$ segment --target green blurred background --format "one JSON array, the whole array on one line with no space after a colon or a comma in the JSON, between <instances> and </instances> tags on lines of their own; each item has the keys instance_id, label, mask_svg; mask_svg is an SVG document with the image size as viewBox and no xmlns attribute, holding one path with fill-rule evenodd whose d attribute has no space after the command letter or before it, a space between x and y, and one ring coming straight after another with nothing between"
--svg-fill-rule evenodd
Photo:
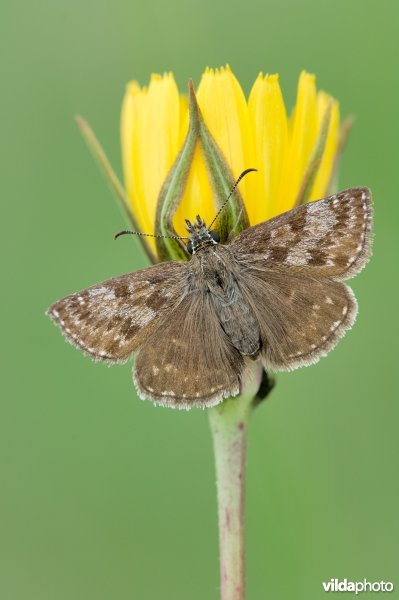
<instances>
[{"instance_id":1,"label":"green blurred background","mask_svg":"<svg viewBox=\"0 0 399 600\"><path fill-rule=\"evenodd\" d=\"M397 274L398 77L398 3L370 0L231 2L172 0L168 2L2 0L0 34L2 69L1 149L2 263L0 451L0 596L1 600L217 599L219 586L214 474L207 414L197 409L189 413L157 408L137 399L131 382L130 365L110 368L91 362L66 343L43 313L51 302L77 289L147 264L137 242L114 244L111 236L125 225L112 196L78 132L72 116L79 113L90 121L120 173L119 113L125 82L134 77L146 84L151 71L173 70L183 91L190 76L198 83L203 67L230 63L247 93L258 71L279 72L288 107L292 107L299 72L303 67L318 74L318 84L340 99L342 114L356 113L357 119L343 162L340 188L368 184L374 192L376 211L375 258L352 284L361 306L357 324L331 355L316 366L280 376L272 397L253 414L249 443L247 514L248 600L322 599L322 581L339 578L399 581L397 330Z\"/></svg>"}]
</instances>

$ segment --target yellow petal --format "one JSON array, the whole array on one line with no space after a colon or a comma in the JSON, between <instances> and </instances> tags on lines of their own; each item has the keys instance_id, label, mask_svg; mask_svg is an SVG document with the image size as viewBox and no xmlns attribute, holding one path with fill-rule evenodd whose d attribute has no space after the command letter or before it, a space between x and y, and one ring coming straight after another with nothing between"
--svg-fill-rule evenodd
<instances>
[{"instance_id":1,"label":"yellow petal","mask_svg":"<svg viewBox=\"0 0 399 600\"><path fill-rule=\"evenodd\" d=\"M320 126L329 103L332 102L331 114L329 127L324 151L321 162L312 190L310 197L310 201L319 199L325 196L328 192L328 186L331 176L335 157L338 145L339 129L339 107L338 102L334 100L327 94L323 92L319 92L317 98L318 122Z\"/></svg>"},{"instance_id":2,"label":"yellow petal","mask_svg":"<svg viewBox=\"0 0 399 600\"><path fill-rule=\"evenodd\" d=\"M302 71L299 80L296 105L292 117L292 121L289 128L289 146L282 177L283 181L277 208L279 213L289 210L294 206L300 187L302 179L317 137L318 125L318 121L315 80L315 76Z\"/></svg>"},{"instance_id":3,"label":"yellow petal","mask_svg":"<svg viewBox=\"0 0 399 600\"><path fill-rule=\"evenodd\" d=\"M140 189L141 175L138 168L138 164L135 158L138 153L138 136L137 132L140 127L141 118L146 95L146 89L141 89L137 82L133 81L127 85L125 94L122 105L121 118L121 143L124 178L126 190L129 197L138 223L142 226L145 212L145 204L142 189Z\"/></svg>"},{"instance_id":4,"label":"yellow petal","mask_svg":"<svg viewBox=\"0 0 399 600\"><path fill-rule=\"evenodd\" d=\"M154 233L156 205L161 187L179 151L180 135L180 100L177 88L172 73L162 76L153 74L149 87L141 89L136 83L130 84L127 89L122 109L121 129L123 162L126 186L137 219L143 232Z\"/></svg>"},{"instance_id":5,"label":"yellow petal","mask_svg":"<svg viewBox=\"0 0 399 600\"><path fill-rule=\"evenodd\" d=\"M150 83L142 117L140 146L142 151L137 159L142 163L141 171L144 175L142 185L151 228L149 232L154 232L156 207L160 190L179 151L179 137L180 103L178 90L172 74L167 74L163 76L153 76Z\"/></svg>"},{"instance_id":6,"label":"yellow petal","mask_svg":"<svg viewBox=\"0 0 399 600\"><path fill-rule=\"evenodd\" d=\"M214 71L207 69L202 77L197 94L198 102L206 124L219 147L232 171L236 179L245 168L256 167L254 143L252 125L246 100L240 85L228 66ZM245 178L240 185L240 191L246 205L251 223L256 222L257 207L256 194L256 174ZM210 200L209 195L198 200L201 214L209 214ZM212 203L213 215L215 210Z\"/></svg>"},{"instance_id":7,"label":"yellow petal","mask_svg":"<svg viewBox=\"0 0 399 600\"><path fill-rule=\"evenodd\" d=\"M277 214L277 207L282 178L282 171L287 150L288 130L286 111L277 75L268 75L264 76L260 74L254 84L249 97L249 110L252 120L255 139L256 157L255 163L259 172L256 176L258 187L256 197L250 200L255 205L253 213L256 222L264 221Z\"/></svg>"}]
</instances>

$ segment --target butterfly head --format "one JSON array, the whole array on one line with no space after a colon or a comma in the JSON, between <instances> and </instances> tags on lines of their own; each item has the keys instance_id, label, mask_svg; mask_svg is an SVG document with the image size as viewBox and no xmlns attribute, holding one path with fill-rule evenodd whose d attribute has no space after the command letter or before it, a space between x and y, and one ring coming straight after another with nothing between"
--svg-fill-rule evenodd
<instances>
[{"instance_id":1,"label":"butterfly head","mask_svg":"<svg viewBox=\"0 0 399 600\"><path fill-rule=\"evenodd\" d=\"M187 250L190 254L194 254L201 249L209 246L219 244L220 238L216 231L210 231L201 217L197 214L196 221L191 222L186 218L186 228L189 234L189 240L187 244Z\"/></svg>"}]
</instances>

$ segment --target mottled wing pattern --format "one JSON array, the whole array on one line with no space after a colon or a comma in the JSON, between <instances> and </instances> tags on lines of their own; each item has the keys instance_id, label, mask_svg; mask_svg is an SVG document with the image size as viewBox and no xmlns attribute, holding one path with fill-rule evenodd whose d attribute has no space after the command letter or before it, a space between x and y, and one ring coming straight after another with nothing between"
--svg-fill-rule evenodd
<instances>
[{"instance_id":1,"label":"mottled wing pattern","mask_svg":"<svg viewBox=\"0 0 399 600\"><path fill-rule=\"evenodd\" d=\"M244 367L244 361L238 350L234 348L221 326L209 294L196 290L186 295L175 309L162 321L161 330L152 334L139 349L134 368L134 381L141 398L150 399L157 404L187 409L195 406L204 408L218 404L223 398L237 395L240 390L241 375Z\"/></svg>"},{"instance_id":2,"label":"mottled wing pattern","mask_svg":"<svg viewBox=\"0 0 399 600\"><path fill-rule=\"evenodd\" d=\"M281 370L290 370L317 362L321 357L326 355L353 324L357 311L357 303L350 288L343 283L325 279L316 279L299 274L271 270L261 272L255 270L247 273L242 288L257 317L259 323L262 355L266 369Z\"/></svg>"},{"instance_id":3,"label":"mottled wing pattern","mask_svg":"<svg viewBox=\"0 0 399 600\"><path fill-rule=\"evenodd\" d=\"M352 188L315 202L308 203L265 222L244 230L231 242L230 246L239 261L243 263L248 262L252 268L285 269L301 271L316 277L329 277L338 280L344 280L358 273L364 266L371 254L371 240L372 210L371 193L368 188Z\"/></svg>"},{"instance_id":4,"label":"mottled wing pattern","mask_svg":"<svg viewBox=\"0 0 399 600\"><path fill-rule=\"evenodd\" d=\"M162 263L136 272L113 278L66 297L52 305L47 313L61 329L67 340L94 359L111 362L125 362L129 357L159 324L161 317L171 311L184 292L187 276L187 263L174 261Z\"/></svg>"}]
</instances>

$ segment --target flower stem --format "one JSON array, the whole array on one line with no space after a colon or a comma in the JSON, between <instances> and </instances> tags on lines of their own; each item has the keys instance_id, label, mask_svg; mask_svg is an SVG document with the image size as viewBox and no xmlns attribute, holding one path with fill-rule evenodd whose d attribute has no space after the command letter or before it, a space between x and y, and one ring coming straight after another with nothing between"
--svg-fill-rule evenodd
<instances>
[{"instance_id":1,"label":"flower stem","mask_svg":"<svg viewBox=\"0 0 399 600\"><path fill-rule=\"evenodd\" d=\"M260 365L255 362L251 378L240 396L227 399L223 403L208 411L214 447L216 470L216 479L218 503L221 595L221 600L243 600L245 593L244 536L245 467L246 463L246 443L248 422L253 400L259 386L262 371Z\"/></svg>"}]
</instances>

